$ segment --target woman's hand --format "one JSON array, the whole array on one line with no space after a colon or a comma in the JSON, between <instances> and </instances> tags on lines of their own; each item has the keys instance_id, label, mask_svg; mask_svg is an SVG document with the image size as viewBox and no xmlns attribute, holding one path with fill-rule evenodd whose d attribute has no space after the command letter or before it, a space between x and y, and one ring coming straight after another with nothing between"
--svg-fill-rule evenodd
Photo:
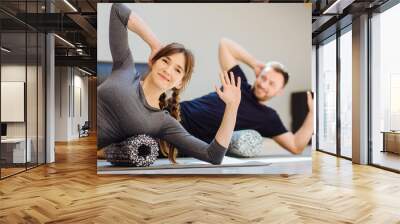
<instances>
[{"instance_id":1,"label":"woman's hand","mask_svg":"<svg viewBox=\"0 0 400 224\"><path fill-rule=\"evenodd\" d=\"M235 78L232 72L230 72L230 77L227 72L222 72L221 70L220 74L220 78L223 88L223 90L222 90L216 86L215 85L215 89L219 97L224 101L227 106L234 106L238 107L240 103L241 97L241 92L240 88L241 84L241 80L239 76L236 83Z\"/></svg>"},{"instance_id":2,"label":"woman's hand","mask_svg":"<svg viewBox=\"0 0 400 224\"><path fill-rule=\"evenodd\" d=\"M222 90L216 86L215 87L216 91L218 95L226 104L224 113L222 121L220 127L217 132L215 138L218 143L223 147L228 148L236 122L238 108L240 103L241 97L241 89L240 91L241 82L240 77L237 78L237 82L235 82L235 78L232 72L230 72L230 77L227 72L220 72L220 76L221 82L223 87Z\"/></svg>"},{"instance_id":3,"label":"woman's hand","mask_svg":"<svg viewBox=\"0 0 400 224\"><path fill-rule=\"evenodd\" d=\"M152 45L155 45L151 47L151 53L148 59L148 64L150 65L152 64L151 61L155 55L156 55L158 51L162 49L164 46L160 43L158 42Z\"/></svg>"}]
</instances>

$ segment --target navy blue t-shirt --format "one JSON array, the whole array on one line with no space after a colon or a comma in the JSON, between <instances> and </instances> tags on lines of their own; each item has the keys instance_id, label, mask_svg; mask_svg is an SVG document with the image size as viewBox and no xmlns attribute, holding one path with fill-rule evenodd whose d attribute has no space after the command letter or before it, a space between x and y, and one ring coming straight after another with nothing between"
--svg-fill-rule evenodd
<instances>
[{"instance_id":1,"label":"navy blue t-shirt","mask_svg":"<svg viewBox=\"0 0 400 224\"><path fill-rule=\"evenodd\" d=\"M240 66L236 65L228 71L241 78L241 101L239 106L235 130L239 130L252 129L257 131L264 137L273 137L287 132L279 116L275 110L258 102L250 84L248 83L244 73ZM222 121L225 107L225 103L219 98L215 91L204 96L188 101L181 102L180 105L182 124L187 131L196 137L202 139L203 141L210 142L214 139Z\"/></svg>"}]
</instances>

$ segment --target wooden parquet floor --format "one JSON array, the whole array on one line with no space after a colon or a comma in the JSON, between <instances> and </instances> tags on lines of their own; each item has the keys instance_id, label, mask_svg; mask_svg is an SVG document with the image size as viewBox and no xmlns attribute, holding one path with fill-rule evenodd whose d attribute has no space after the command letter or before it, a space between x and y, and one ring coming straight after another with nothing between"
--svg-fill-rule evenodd
<instances>
[{"instance_id":1,"label":"wooden parquet floor","mask_svg":"<svg viewBox=\"0 0 400 224\"><path fill-rule=\"evenodd\" d=\"M18 175L0 181L0 223L153 223L363 223L400 223L400 175L368 166L353 165L350 161L336 158L316 151L313 155L313 175L270 175L184 176L100 176L96 175L96 148L94 136L79 141L56 145L56 163L39 167Z\"/></svg>"},{"instance_id":2,"label":"wooden parquet floor","mask_svg":"<svg viewBox=\"0 0 400 224\"><path fill-rule=\"evenodd\" d=\"M8 168L8 167L6 168L2 167L1 169L1 173L2 177L6 177L14 174L20 172L25 171L25 167L21 168L17 167L19 168Z\"/></svg>"}]
</instances>

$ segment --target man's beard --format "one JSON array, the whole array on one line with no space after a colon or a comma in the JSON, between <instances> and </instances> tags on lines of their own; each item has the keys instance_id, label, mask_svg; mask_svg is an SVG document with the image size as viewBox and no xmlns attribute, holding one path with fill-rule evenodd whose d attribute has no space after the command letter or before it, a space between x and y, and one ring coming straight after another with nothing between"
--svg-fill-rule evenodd
<instances>
[{"instance_id":1,"label":"man's beard","mask_svg":"<svg viewBox=\"0 0 400 224\"><path fill-rule=\"evenodd\" d=\"M256 99L261 103L265 103L269 98L268 96L260 97L258 97L256 93L256 89L255 84L254 84L251 89L252 92Z\"/></svg>"}]
</instances>

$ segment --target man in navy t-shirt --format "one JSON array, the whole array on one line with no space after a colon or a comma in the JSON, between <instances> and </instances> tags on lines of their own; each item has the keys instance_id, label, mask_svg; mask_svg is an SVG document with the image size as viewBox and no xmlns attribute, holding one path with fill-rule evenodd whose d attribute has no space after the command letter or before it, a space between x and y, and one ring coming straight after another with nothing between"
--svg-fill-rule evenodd
<instances>
[{"instance_id":1,"label":"man in navy t-shirt","mask_svg":"<svg viewBox=\"0 0 400 224\"><path fill-rule=\"evenodd\" d=\"M302 152L310 140L313 132L313 100L309 92L307 102L309 111L301 128L294 134L288 131L283 124L279 116L275 110L265 105L268 100L275 96L281 95L286 84L289 78L288 74L282 65L276 62L270 62L265 65L257 60L242 47L235 42L224 37L220 42L219 47L219 60L222 70L230 72L241 78L241 91L242 95L236 121L235 130L253 129L257 131L264 137L268 137L273 139L284 148L294 154L298 154ZM225 105L223 101L219 98L216 92L211 93L193 100L180 103L182 124L189 133L207 142L211 142L215 136L223 117ZM239 65L240 61L251 67L255 71L256 79L253 85L249 84L245 75Z\"/></svg>"}]
</instances>

